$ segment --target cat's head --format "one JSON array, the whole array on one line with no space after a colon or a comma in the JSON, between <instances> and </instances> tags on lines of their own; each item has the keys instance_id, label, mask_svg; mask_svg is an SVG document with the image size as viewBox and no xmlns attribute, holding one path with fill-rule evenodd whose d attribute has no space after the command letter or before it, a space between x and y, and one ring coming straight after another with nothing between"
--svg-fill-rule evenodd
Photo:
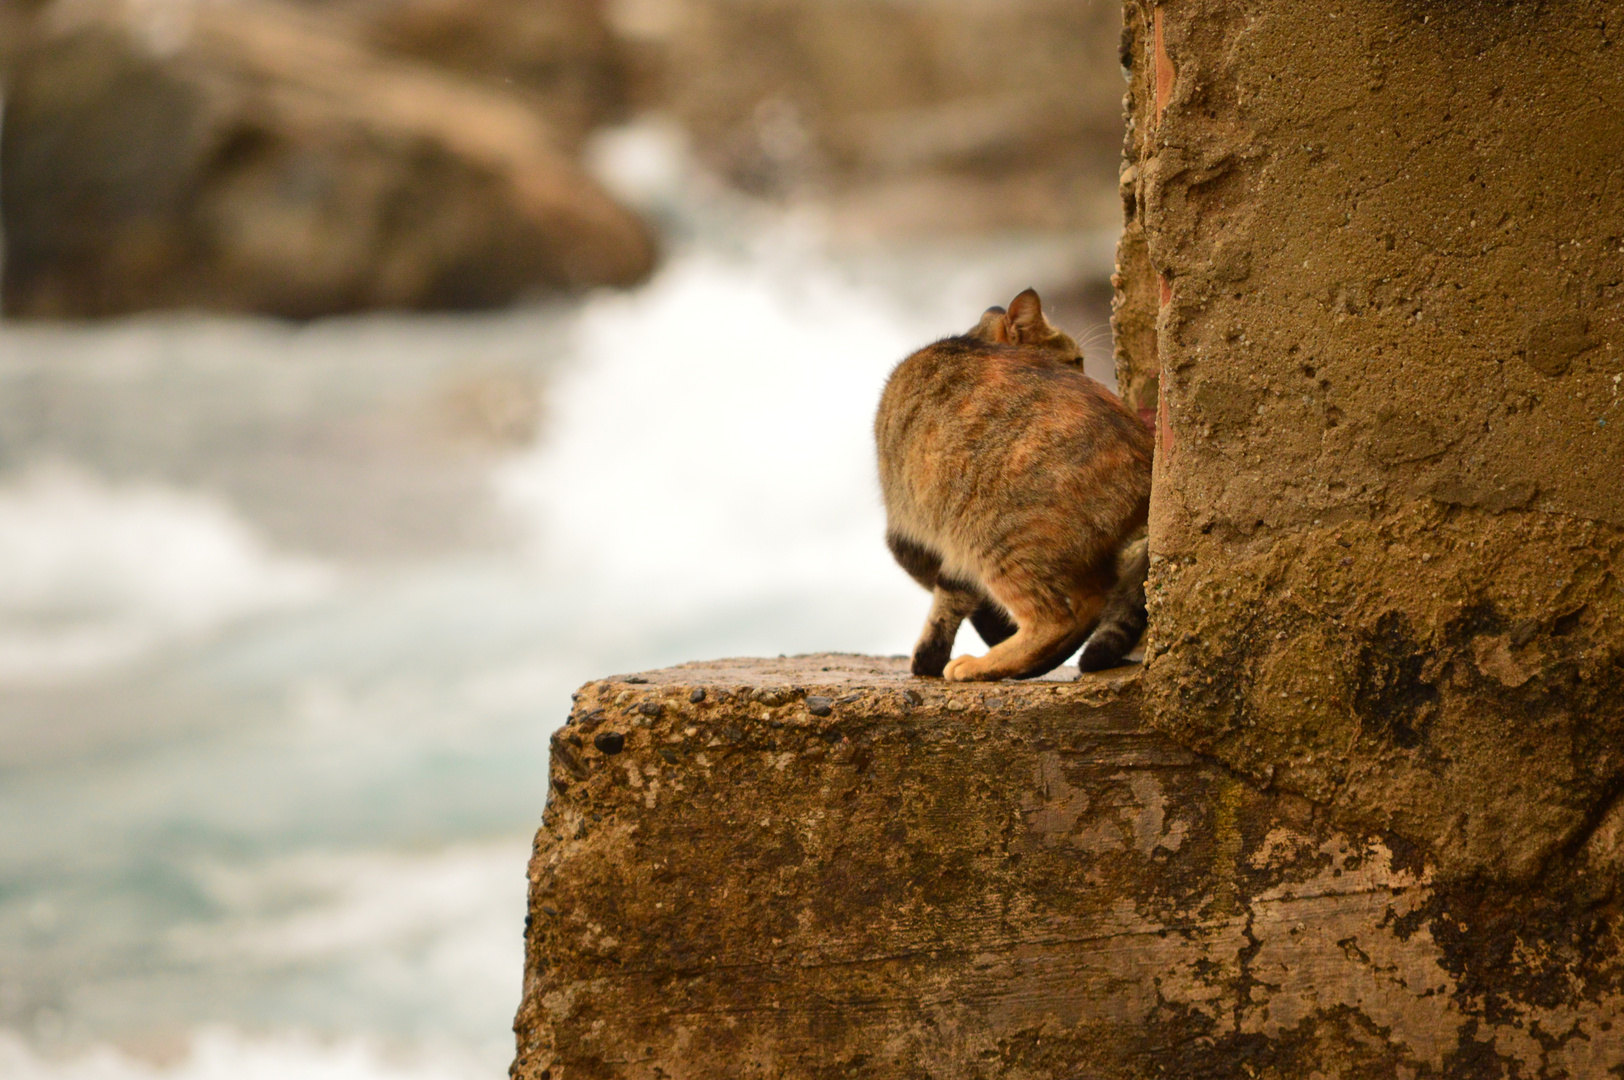
<instances>
[{"instance_id":1,"label":"cat's head","mask_svg":"<svg viewBox=\"0 0 1624 1080\"><path fill-rule=\"evenodd\" d=\"M966 336L985 342L1027 346L1055 353L1056 359L1082 365L1082 350L1072 338L1051 324L1043 314L1040 298L1034 289L1028 288L1014 298L1007 309L995 306L986 311L979 322Z\"/></svg>"}]
</instances>

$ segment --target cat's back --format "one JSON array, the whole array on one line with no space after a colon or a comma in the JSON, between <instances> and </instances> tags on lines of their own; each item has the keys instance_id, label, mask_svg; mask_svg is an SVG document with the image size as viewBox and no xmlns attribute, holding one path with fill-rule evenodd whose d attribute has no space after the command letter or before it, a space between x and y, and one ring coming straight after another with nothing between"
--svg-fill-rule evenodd
<instances>
[{"instance_id":1,"label":"cat's back","mask_svg":"<svg viewBox=\"0 0 1624 1080\"><path fill-rule=\"evenodd\" d=\"M1040 350L959 337L944 339L910 355L895 369L882 396L875 424L882 492L892 523L912 535L928 536L1005 517L1016 507L1068 510L1086 502L1117 508L1108 513L1133 515L1148 498L1153 435L1110 391L1073 365Z\"/></svg>"},{"instance_id":2,"label":"cat's back","mask_svg":"<svg viewBox=\"0 0 1624 1080\"><path fill-rule=\"evenodd\" d=\"M913 352L893 369L883 390L876 418L876 434L880 435L970 392L982 378L988 365L990 349L984 344L965 337L948 337Z\"/></svg>"},{"instance_id":3,"label":"cat's back","mask_svg":"<svg viewBox=\"0 0 1624 1080\"><path fill-rule=\"evenodd\" d=\"M1105 387L1085 374L1077 364L1061 362L1042 349L985 342L959 335L941 340L912 353L893 370L881 398L875 426L882 466L922 441L933 454L976 449L983 453L1021 439L1081 443L1096 450L1113 443L1148 456L1153 438L1140 420Z\"/></svg>"}]
</instances>

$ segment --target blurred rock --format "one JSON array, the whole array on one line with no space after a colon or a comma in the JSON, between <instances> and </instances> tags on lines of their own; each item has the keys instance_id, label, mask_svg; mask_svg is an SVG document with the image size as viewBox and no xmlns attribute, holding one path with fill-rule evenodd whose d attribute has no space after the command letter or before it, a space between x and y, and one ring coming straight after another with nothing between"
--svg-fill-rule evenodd
<instances>
[{"instance_id":1,"label":"blurred rock","mask_svg":"<svg viewBox=\"0 0 1624 1080\"><path fill-rule=\"evenodd\" d=\"M34 17L42 5L36 0L0 0L0 73L9 67L14 57L27 37Z\"/></svg>"},{"instance_id":2,"label":"blurred rock","mask_svg":"<svg viewBox=\"0 0 1624 1080\"><path fill-rule=\"evenodd\" d=\"M1107 0L622 0L610 9L616 25L629 41L640 102L671 111L690 132L702 159L743 188L767 194L822 193L833 197L839 216L888 233L1018 226L1046 229L1119 227L1121 214L1115 191L1122 136L1122 80L1118 57L1121 7Z\"/></svg>"},{"instance_id":3,"label":"blurred rock","mask_svg":"<svg viewBox=\"0 0 1624 1080\"><path fill-rule=\"evenodd\" d=\"M338 16L263 0L237 0L229 5L153 0L137 3L64 1L46 11L9 74L0 162L6 243L4 309L8 314L50 317L91 316L167 307L249 310L302 318L366 308L462 308L497 305L539 291L636 282L653 266L653 242L643 224L609 198L561 149L561 137L520 101L358 44Z\"/></svg>"},{"instance_id":4,"label":"blurred rock","mask_svg":"<svg viewBox=\"0 0 1624 1080\"><path fill-rule=\"evenodd\" d=\"M593 127L619 116L625 104L623 63L619 44L609 28L600 0L304 0L324 12L338 12L353 22L364 42L385 51L402 54L519 95L546 115L560 141L575 148Z\"/></svg>"}]
</instances>

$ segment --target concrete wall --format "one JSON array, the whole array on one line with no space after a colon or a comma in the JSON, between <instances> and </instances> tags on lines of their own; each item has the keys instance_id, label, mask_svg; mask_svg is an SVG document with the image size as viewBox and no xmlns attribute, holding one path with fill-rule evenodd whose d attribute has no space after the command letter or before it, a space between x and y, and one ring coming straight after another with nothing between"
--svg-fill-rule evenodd
<instances>
[{"instance_id":1,"label":"concrete wall","mask_svg":"<svg viewBox=\"0 0 1624 1080\"><path fill-rule=\"evenodd\" d=\"M1156 393L1159 409L1149 693L1157 725L1231 765L1421 844L1448 874L1531 881L1586 838L1624 782L1624 598L1618 577L1624 532L1624 93L1623 21L1615 4L1331 2L1313 8L1285 2L1128 4L1133 80L1124 297L1118 305L1126 384ZM1154 296L1154 333L1144 334L1145 297Z\"/></svg>"},{"instance_id":2,"label":"concrete wall","mask_svg":"<svg viewBox=\"0 0 1624 1080\"><path fill-rule=\"evenodd\" d=\"M1092 1080L1231 1078L1382 1080L1421 1077L1605 1077L1624 1060L1618 969L1596 959L1618 953L1606 919L1551 919L1542 937L1509 935L1493 896L1439 882L1419 849L1393 836L1345 831L1309 800L1256 785L1146 727L1132 669L1070 681L952 687L906 675L906 661L824 656L692 665L587 684L554 742L551 792L532 863L524 998L517 1019L517 1080L800 1078Z\"/></svg>"}]
</instances>

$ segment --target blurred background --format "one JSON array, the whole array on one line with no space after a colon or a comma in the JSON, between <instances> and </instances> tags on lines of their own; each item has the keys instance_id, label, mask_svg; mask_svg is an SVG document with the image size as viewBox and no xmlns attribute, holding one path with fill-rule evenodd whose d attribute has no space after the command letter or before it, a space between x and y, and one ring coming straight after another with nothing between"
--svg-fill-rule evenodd
<instances>
[{"instance_id":1,"label":"blurred background","mask_svg":"<svg viewBox=\"0 0 1624 1080\"><path fill-rule=\"evenodd\" d=\"M1118 5L1074 0L0 0L0 225L0 1078L497 1078L509 1063L521 968L526 858L546 794L546 744L583 680L691 659L831 650L901 653L910 648L928 602L886 556L868 427L884 376L903 355L1035 284L1056 321L1086 343L1090 374L1111 383L1109 304L1122 124Z\"/></svg>"}]
</instances>

